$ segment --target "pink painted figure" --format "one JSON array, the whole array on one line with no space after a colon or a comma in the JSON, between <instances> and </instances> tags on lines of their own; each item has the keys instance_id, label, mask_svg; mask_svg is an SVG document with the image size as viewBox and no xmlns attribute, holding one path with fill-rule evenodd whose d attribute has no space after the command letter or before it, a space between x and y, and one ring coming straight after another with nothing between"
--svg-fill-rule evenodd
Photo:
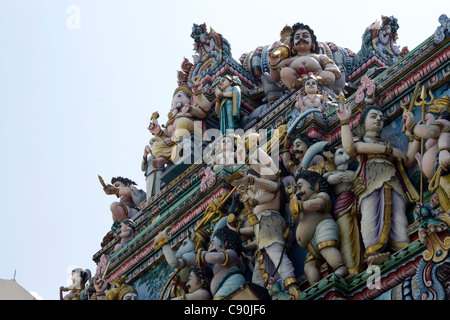
<instances>
[{"instance_id":1,"label":"pink painted figure","mask_svg":"<svg viewBox=\"0 0 450 320\"><path fill-rule=\"evenodd\" d=\"M117 224L121 221L127 219L131 219L139 213L139 205L141 202L146 200L146 192L138 188L137 184L133 181L127 178L119 177L114 177L111 181L112 184L107 185L105 189L104 187L104 192L109 195L116 195L120 200L117 202L113 202L110 207L112 214L113 221Z\"/></svg>"},{"instance_id":2,"label":"pink painted figure","mask_svg":"<svg viewBox=\"0 0 450 320\"><path fill-rule=\"evenodd\" d=\"M288 45L277 42L272 45L268 55L271 71L270 73L273 80L277 81L281 80L288 89L294 87L298 90L298 79L306 74L311 73L322 78L326 86L330 87L334 84L335 80L341 78L341 73L335 62L325 55L319 53L319 46L313 31L310 27L301 23L297 23L293 25Z\"/></svg>"},{"instance_id":3,"label":"pink painted figure","mask_svg":"<svg viewBox=\"0 0 450 320\"><path fill-rule=\"evenodd\" d=\"M295 107L302 113L306 111L311 108L319 108L324 114L326 111L324 105L328 98L328 93L324 90L323 94L319 94L318 83L319 85L319 78L312 76L307 76L306 78L302 79L302 83L304 88L304 95L300 94L297 97L297 101Z\"/></svg>"},{"instance_id":4,"label":"pink painted figure","mask_svg":"<svg viewBox=\"0 0 450 320\"><path fill-rule=\"evenodd\" d=\"M119 230L118 228L116 233L115 238L120 240L120 243L119 243L115 246L114 251L117 252L121 250L124 247L134 238L135 234L135 228L134 223L131 219L128 219L121 221Z\"/></svg>"},{"instance_id":5,"label":"pink painted figure","mask_svg":"<svg viewBox=\"0 0 450 320\"><path fill-rule=\"evenodd\" d=\"M154 114L149 124L148 129L156 139L152 146L152 152L155 158L151 161L155 168L161 168L166 164L174 160L176 156L176 145L183 137L188 136L194 131L194 120L205 119L211 108L211 103L204 95L201 88L203 84L194 81L192 88L187 85L181 85L175 91L172 100L171 109L168 115L168 120L165 125L165 129L161 128L157 121L159 114Z\"/></svg>"},{"instance_id":6,"label":"pink painted figure","mask_svg":"<svg viewBox=\"0 0 450 320\"><path fill-rule=\"evenodd\" d=\"M449 131L450 125L450 98L447 96L436 100L433 105L429 107L428 112L425 117L425 123L418 122L416 125L413 113L407 111L403 115L403 121L406 126L406 133L409 137L410 143L416 153L416 159L420 169L429 182L429 190L437 193L437 197L442 208L446 212L450 211L450 177L449 173L450 167L450 135ZM425 148L423 155L420 154L420 143L418 142L420 138L426 139Z\"/></svg>"}]
</instances>

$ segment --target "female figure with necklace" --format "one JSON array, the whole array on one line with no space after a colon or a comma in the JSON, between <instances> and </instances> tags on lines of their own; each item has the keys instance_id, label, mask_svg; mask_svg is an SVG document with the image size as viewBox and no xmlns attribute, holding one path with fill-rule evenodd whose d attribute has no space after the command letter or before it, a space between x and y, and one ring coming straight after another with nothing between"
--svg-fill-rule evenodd
<instances>
[{"instance_id":1,"label":"female figure with necklace","mask_svg":"<svg viewBox=\"0 0 450 320\"><path fill-rule=\"evenodd\" d=\"M332 87L336 79L341 78L341 73L338 66L329 58L325 55L319 53L319 46L313 31L309 26L301 23L297 23L293 25L290 37L289 44L283 44L278 41L273 44L268 54L268 58L271 70L270 74L274 82L281 80L285 86L289 89L293 88L300 89L300 79L306 74L311 73L322 78L327 87Z\"/></svg>"},{"instance_id":2,"label":"female figure with necklace","mask_svg":"<svg viewBox=\"0 0 450 320\"><path fill-rule=\"evenodd\" d=\"M379 107L373 105L369 106L361 113L360 126L361 134L354 139L350 128L349 121L352 111L346 106L341 104L336 113L341 121L341 133L342 145L346 153L351 157L357 158L360 164L357 170L354 188L361 216L361 234L365 249L366 260L369 265L376 265L391 255L389 250L396 251L409 244L410 240L407 232L408 222L405 214L407 201L414 201L418 200L418 195L405 173L402 162L408 167L414 165L414 151L410 144L406 154L402 151L393 147L386 141L381 138L384 121L383 113Z\"/></svg>"}]
</instances>

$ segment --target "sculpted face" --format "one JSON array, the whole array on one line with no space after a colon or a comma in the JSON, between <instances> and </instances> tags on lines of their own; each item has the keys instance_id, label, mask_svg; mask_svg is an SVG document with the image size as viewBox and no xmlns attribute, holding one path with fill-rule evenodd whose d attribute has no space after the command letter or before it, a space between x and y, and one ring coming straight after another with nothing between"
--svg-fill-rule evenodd
<instances>
[{"instance_id":1,"label":"sculpted face","mask_svg":"<svg viewBox=\"0 0 450 320\"><path fill-rule=\"evenodd\" d=\"M221 150L224 152L232 152L234 149L233 143L233 139L230 137L223 137L221 141Z\"/></svg>"},{"instance_id":2,"label":"sculpted face","mask_svg":"<svg viewBox=\"0 0 450 320\"><path fill-rule=\"evenodd\" d=\"M179 108L183 107L185 105L190 103L190 99L182 90L176 92L172 99L171 109Z\"/></svg>"},{"instance_id":3,"label":"sculpted face","mask_svg":"<svg viewBox=\"0 0 450 320\"><path fill-rule=\"evenodd\" d=\"M372 109L368 112L368 113L365 120L365 131L372 131L379 132L382 130L384 123L384 118L382 112L378 110Z\"/></svg>"},{"instance_id":4,"label":"sculpted face","mask_svg":"<svg viewBox=\"0 0 450 320\"><path fill-rule=\"evenodd\" d=\"M309 78L311 79L307 79L304 84L306 94L312 94L317 93L318 89L317 82L313 79Z\"/></svg>"},{"instance_id":5,"label":"sculpted face","mask_svg":"<svg viewBox=\"0 0 450 320\"><path fill-rule=\"evenodd\" d=\"M308 30L304 29L299 29L295 32L294 37L294 48L298 51L311 51L312 43L312 39L311 35Z\"/></svg>"},{"instance_id":6,"label":"sculpted face","mask_svg":"<svg viewBox=\"0 0 450 320\"><path fill-rule=\"evenodd\" d=\"M293 145L294 156L298 159L304 158L303 157L306 152L308 148L308 146L305 142L300 139L295 139Z\"/></svg>"},{"instance_id":7,"label":"sculpted face","mask_svg":"<svg viewBox=\"0 0 450 320\"><path fill-rule=\"evenodd\" d=\"M228 79L224 77L222 77L219 82L218 85L219 89L222 91L226 90L227 88L231 87L231 81Z\"/></svg>"},{"instance_id":8,"label":"sculpted face","mask_svg":"<svg viewBox=\"0 0 450 320\"><path fill-rule=\"evenodd\" d=\"M195 273L195 272L190 271L192 272L189 274L189 278L187 283L186 286L188 289L189 293L195 292L196 291L200 289L202 284L201 279L199 279Z\"/></svg>"},{"instance_id":9,"label":"sculpted face","mask_svg":"<svg viewBox=\"0 0 450 320\"><path fill-rule=\"evenodd\" d=\"M314 188L307 180L300 178L297 182L297 190L296 192L298 197L301 201L305 201L309 199L316 193Z\"/></svg>"}]
</instances>

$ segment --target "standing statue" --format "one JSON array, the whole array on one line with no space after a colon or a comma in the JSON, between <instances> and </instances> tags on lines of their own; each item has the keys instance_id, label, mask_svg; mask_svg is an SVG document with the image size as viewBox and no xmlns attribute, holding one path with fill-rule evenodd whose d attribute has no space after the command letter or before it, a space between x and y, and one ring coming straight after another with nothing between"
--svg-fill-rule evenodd
<instances>
[{"instance_id":1,"label":"standing statue","mask_svg":"<svg viewBox=\"0 0 450 320\"><path fill-rule=\"evenodd\" d=\"M249 226L238 228L232 224L228 224L229 228L235 230L241 235L247 237L251 237L255 239L254 246L256 250L256 261L252 279L252 282L265 287L268 283L271 276L278 274L278 276L283 282L287 292L297 299L299 294L299 290L292 262L288 256L286 246L288 226L283 216L281 215L280 210L284 203L281 198L280 180L275 174L272 179L268 178L261 178L251 174L241 175L230 183L241 188L240 195L241 200L247 208ZM271 261L270 265L267 261Z\"/></svg>"},{"instance_id":2,"label":"standing statue","mask_svg":"<svg viewBox=\"0 0 450 320\"><path fill-rule=\"evenodd\" d=\"M134 219L140 211L139 207L140 203L146 200L146 193L138 187L136 183L128 178L120 177L113 177L110 184L104 187L104 192L109 195L116 195L120 200L117 202L113 202L110 207L114 224L113 229L117 227L121 221L128 219Z\"/></svg>"},{"instance_id":3,"label":"standing statue","mask_svg":"<svg viewBox=\"0 0 450 320\"><path fill-rule=\"evenodd\" d=\"M210 244L210 250L208 251L201 249L197 252L197 264L202 270L207 263L213 265L213 271L214 275L211 281L211 290L214 300L219 300L224 298L234 292L246 282L243 273L240 257L243 250L240 236L234 231L225 226L214 231Z\"/></svg>"},{"instance_id":4,"label":"standing statue","mask_svg":"<svg viewBox=\"0 0 450 320\"><path fill-rule=\"evenodd\" d=\"M413 112L405 112L403 116L403 121L406 127L406 133L412 141L416 154L416 158L421 171L429 183L429 190L436 193L440 205L445 212L450 211L450 113L450 98L448 96L434 100L434 104L429 107L427 115L425 117L425 123L415 123ZM415 142L421 139L426 139L424 154L419 153L420 144Z\"/></svg>"},{"instance_id":5,"label":"standing statue","mask_svg":"<svg viewBox=\"0 0 450 320\"><path fill-rule=\"evenodd\" d=\"M361 115L359 128L360 132L358 138L354 140L349 123L351 111L347 105L342 104L336 113L341 121L341 129L342 145L346 153L351 157L357 158L360 164L356 172L357 178L354 183L354 189L358 199L358 204L361 214L361 231L368 265L376 265L391 255L389 249L397 251L409 244L410 240L407 232L408 224L406 216L406 201L418 201L418 195L405 173L402 161L409 167L414 165L415 161L413 148L409 148L407 153L391 146L389 142L381 138L384 121L383 113L379 107L374 105L367 106Z\"/></svg>"},{"instance_id":6,"label":"standing statue","mask_svg":"<svg viewBox=\"0 0 450 320\"><path fill-rule=\"evenodd\" d=\"M322 114L326 112L325 104L326 104L328 97L327 91L324 91L323 94L319 94L318 85L321 79L312 75L304 77L301 81L301 85L304 89L304 95L300 94L297 96L297 100L295 104L295 108L296 108L302 113L311 108L317 108L322 111Z\"/></svg>"},{"instance_id":7,"label":"standing statue","mask_svg":"<svg viewBox=\"0 0 450 320\"><path fill-rule=\"evenodd\" d=\"M160 189L160 181L163 168L155 168L153 165L153 159L156 159L153 155L152 150L153 145L157 138L153 137L149 140L149 144L144 148L144 152L143 159L141 165L141 170L145 173L147 199L155 196L159 193Z\"/></svg>"},{"instance_id":8,"label":"standing statue","mask_svg":"<svg viewBox=\"0 0 450 320\"><path fill-rule=\"evenodd\" d=\"M117 252L119 251L127 245L130 241L134 239L135 233L135 227L134 222L130 219L126 219L122 221L121 221L116 233L115 237L120 240L120 244L119 242L114 248L114 251Z\"/></svg>"},{"instance_id":9,"label":"standing statue","mask_svg":"<svg viewBox=\"0 0 450 320\"><path fill-rule=\"evenodd\" d=\"M293 88L300 89L300 82L302 77L311 73L316 76L322 78L327 87L332 87L336 79L341 78L341 72L332 59L325 55L319 53L319 45L313 30L307 25L300 23L293 24L288 44L284 44L278 41L274 43L269 51L268 55L271 71L270 73L273 80L277 81L281 80L285 86L289 89Z\"/></svg>"},{"instance_id":10,"label":"standing statue","mask_svg":"<svg viewBox=\"0 0 450 320\"><path fill-rule=\"evenodd\" d=\"M219 116L220 124L220 131L223 135L231 131L232 132L239 128L240 113L241 105L241 91L239 86L242 84L238 77L227 74L220 78L215 91L216 97L215 113Z\"/></svg>"},{"instance_id":11,"label":"standing statue","mask_svg":"<svg viewBox=\"0 0 450 320\"><path fill-rule=\"evenodd\" d=\"M194 130L194 121L205 119L211 108L211 104L202 91L202 84L199 82L194 82L192 88L187 85L182 85L176 88L173 97L167 123L162 126L166 129L162 129L157 120L159 116L158 112L153 113L148 129L154 136L156 140L152 146L152 154L154 157L151 164L156 168L160 168L176 159L177 153L177 144L181 142L183 138L189 136Z\"/></svg>"},{"instance_id":12,"label":"standing statue","mask_svg":"<svg viewBox=\"0 0 450 320\"><path fill-rule=\"evenodd\" d=\"M359 218L356 212L355 202L356 198L353 189L353 182L356 176L355 171L348 169L352 160L345 152L344 148L338 148L334 155L334 161L336 166L336 170L332 172L328 172L323 175L329 184L333 188L336 198L334 202L332 214L340 230L339 245L339 249L343 257L344 262L350 274L355 275L362 271L363 263L363 251L359 225Z\"/></svg>"},{"instance_id":13,"label":"standing statue","mask_svg":"<svg viewBox=\"0 0 450 320\"><path fill-rule=\"evenodd\" d=\"M213 277L213 271L209 266L205 266L202 270L196 265L194 265L189 268L189 278L186 286L188 293L173 298L170 300L210 300L212 297L210 290L211 281Z\"/></svg>"},{"instance_id":14,"label":"standing statue","mask_svg":"<svg viewBox=\"0 0 450 320\"><path fill-rule=\"evenodd\" d=\"M305 259L304 271L310 284L313 284L321 279L320 266L325 260L336 274L343 277L348 276L348 270L344 263L342 255L339 249L339 228L331 214L331 200L328 192L329 186L324 177L316 172L306 170L300 172L296 177L296 193L291 196L290 205L291 213L294 219L298 221L296 233L296 238L299 245L303 248L308 250L308 254Z\"/></svg>"}]
</instances>

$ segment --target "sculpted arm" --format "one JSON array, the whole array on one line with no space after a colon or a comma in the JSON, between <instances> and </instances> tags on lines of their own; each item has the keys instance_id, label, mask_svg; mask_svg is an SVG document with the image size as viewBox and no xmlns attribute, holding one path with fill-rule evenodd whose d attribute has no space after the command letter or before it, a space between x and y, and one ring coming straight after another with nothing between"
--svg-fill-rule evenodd
<instances>
[{"instance_id":1,"label":"sculpted arm","mask_svg":"<svg viewBox=\"0 0 450 320\"><path fill-rule=\"evenodd\" d=\"M342 124L342 123L350 120L351 112L350 107L342 103L337 110L337 117L341 120L341 139L342 145L346 153L351 157L357 156L357 151L353 139L353 135L349 124Z\"/></svg>"}]
</instances>

